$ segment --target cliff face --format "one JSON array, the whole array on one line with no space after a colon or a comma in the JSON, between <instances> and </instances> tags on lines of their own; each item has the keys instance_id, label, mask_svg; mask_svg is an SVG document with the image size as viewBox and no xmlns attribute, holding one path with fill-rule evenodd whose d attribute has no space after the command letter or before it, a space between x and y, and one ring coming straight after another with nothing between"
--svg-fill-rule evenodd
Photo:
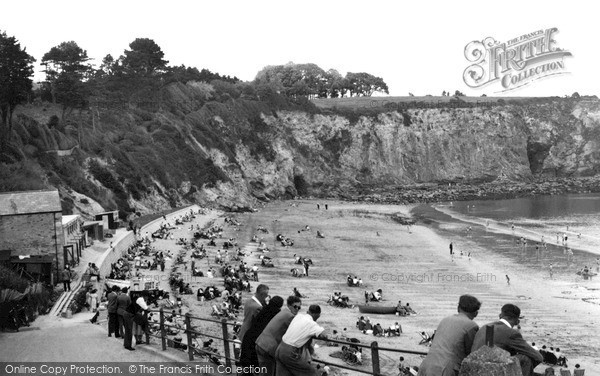
<instances>
[{"instance_id":1,"label":"cliff face","mask_svg":"<svg viewBox=\"0 0 600 376\"><path fill-rule=\"evenodd\" d=\"M81 203L98 201L106 209L129 207L129 212L150 212L191 203L214 204L230 208L255 206L257 200L304 195L323 195L340 194L366 186L391 187L400 184L443 182L480 182L501 179L527 181L536 176L559 177L597 175L600 171L600 101L596 99L556 99L524 104L511 104L465 108L435 108L342 115L342 111L314 110L309 112L284 106L273 107L262 102L239 99L223 103L205 102L195 97L193 86L179 84L173 87L162 108L153 112L145 112L138 109L97 115L95 122L89 125L89 116L76 119L62 128L48 129L43 120L25 113L17 117L15 128L16 150L11 158L4 156L5 168L0 162L0 173L27 176L40 169L47 173L42 184L62 187L61 193L77 213L90 209ZM25 161L37 160L40 167L26 169Z\"/></svg>"},{"instance_id":2,"label":"cliff face","mask_svg":"<svg viewBox=\"0 0 600 376\"><path fill-rule=\"evenodd\" d=\"M354 125L345 117L337 115L311 115L300 112L278 112L264 117L265 122L274 130L278 159L275 167L244 157L243 171L252 171L252 177L281 193L287 184L293 185L294 176L301 176L315 193L325 194L329 189L337 187L351 187L359 183L380 186L420 182L459 181L490 181L500 177L515 180L529 180L535 175L555 177L596 175L600 170L600 104L597 100L570 102L558 100L553 103L523 106L515 105L454 109L421 109L383 113L373 117L361 117Z\"/></svg>"}]
</instances>

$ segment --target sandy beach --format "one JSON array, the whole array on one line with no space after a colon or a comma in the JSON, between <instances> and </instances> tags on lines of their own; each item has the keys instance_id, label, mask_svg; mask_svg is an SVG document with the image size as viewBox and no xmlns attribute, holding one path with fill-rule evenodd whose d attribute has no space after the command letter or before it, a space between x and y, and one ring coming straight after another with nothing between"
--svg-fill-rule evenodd
<instances>
[{"instance_id":1,"label":"sandy beach","mask_svg":"<svg viewBox=\"0 0 600 376\"><path fill-rule=\"evenodd\" d=\"M207 247L209 257L195 263L204 271L214 264L214 256L225 239L233 237L247 253L245 260L249 265L258 264L260 282L269 285L271 295L287 297L296 286L306 297L302 305L319 304L324 309L319 322L329 331L346 332L348 337L354 337L367 344L377 340L379 346L411 350L427 351L426 347L419 345L421 331L432 332L443 317L455 313L458 297L466 293L474 295L484 303L476 322L480 325L496 320L501 306L509 302L519 305L525 318L521 324L525 339L536 344L557 347L567 356L570 370L577 362L591 374L600 374L599 346L600 337L594 333L600 312L597 302L598 281L576 281L547 278L510 258L494 254L492 250L478 248L474 241L464 238L461 228L446 228L446 233L456 232L456 236L440 237L427 223L418 223L408 228L391 219L392 214L410 215L411 206L397 206L327 201L328 209L324 209L325 200L317 210L317 201L271 202L255 213L228 214L240 222L240 226L223 224L223 217L216 219L215 223L225 226L222 239L217 239L217 247ZM334 290L350 297L350 303L363 304L365 290L372 291L383 289L383 302L374 304L385 306L407 301L419 315L406 317L390 315L369 315L373 323L379 323L385 328L398 321L404 332L400 337L375 337L358 332L355 325L360 314L357 308L336 308L328 305L327 300ZM210 285L223 286L221 278L189 277L189 254L185 257L187 266L173 265L174 271L188 276L194 289ZM255 233L262 238L269 248L268 256L273 258L275 268L260 268L260 254L250 239ZM307 277L293 278L289 270L295 267L293 254L311 258L314 262ZM211 302L198 302L195 296L185 295L182 301L194 315L209 316ZM383 374L397 375L398 353L381 352ZM322 341L316 353L318 358L336 363L339 359L328 356L340 348L326 346ZM358 275L365 283L364 288L351 288L346 285L347 274ZM292 247L283 247L274 237L280 233L295 240ZM403 355L409 365L419 365L422 359L419 355ZM177 252L182 248L174 245L171 240L154 245ZM191 235L187 224L174 233L175 238ZM456 255L453 262L447 246L454 241ZM363 368L370 369L370 355L365 354ZM269 234L257 233L258 225L269 229ZM324 234L326 238L316 238L317 229ZM510 285L506 283L505 274L510 274ZM308 224L310 231L299 231ZM339 369L338 374L353 374ZM219 327L207 329L218 333ZM472 253L471 261L466 255Z\"/></svg>"}]
</instances>

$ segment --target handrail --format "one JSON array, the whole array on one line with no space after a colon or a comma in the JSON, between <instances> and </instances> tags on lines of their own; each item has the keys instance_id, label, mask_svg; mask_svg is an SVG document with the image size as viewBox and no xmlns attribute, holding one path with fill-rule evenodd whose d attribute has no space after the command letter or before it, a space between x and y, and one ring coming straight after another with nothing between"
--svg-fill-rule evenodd
<instances>
[{"instance_id":1,"label":"handrail","mask_svg":"<svg viewBox=\"0 0 600 376\"><path fill-rule=\"evenodd\" d=\"M317 340L336 343L346 345L357 347L366 348L370 348L372 346L359 343L352 342L333 339L328 338L326 339L313 336L312 339ZM395 352L399 352L420 355L427 355L427 352L413 350L397 349L393 348L379 347L379 350Z\"/></svg>"},{"instance_id":2,"label":"handrail","mask_svg":"<svg viewBox=\"0 0 600 376\"><path fill-rule=\"evenodd\" d=\"M213 322L221 325L222 321L208 318L195 316L190 314L190 318L202 321ZM160 309L151 309L147 311L150 312L159 313L160 311ZM234 323L227 322L226 324L232 326L236 324ZM180 316L184 316L186 315L181 315L177 314Z\"/></svg>"},{"instance_id":3,"label":"handrail","mask_svg":"<svg viewBox=\"0 0 600 376\"><path fill-rule=\"evenodd\" d=\"M177 326L187 337L187 349L189 360L193 361L195 356L206 356L224 359L227 367L231 367L233 362L240 361L236 358L237 354L231 357L230 346L234 341L230 339L227 327L234 324L229 322L224 318L220 321L214 319L198 317L187 313L184 315L178 315L184 317L184 327ZM421 355L427 355L428 352L384 347L379 347L375 341L370 344L364 344L334 339L312 337L313 339L323 341L330 342L353 347L368 348L371 350L372 370L367 370L342 364L333 363L315 358L312 360L316 363L376 376L382 376L379 359L380 361L379 351L385 351ZM149 310L145 312L158 312L160 320L159 323L159 330L157 334L150 333L148 325L146 328L146 344L150 344L150 337L160 338L163 350L167 350L167 343L176 343L173 339L167 338L166 328L174 327L176 326L166 323L163 307L158 310ZM214 352L207 351L197 347L198 342L193 335L216 339L223 341L224 355ZM202 332L193 327L191 321L198 320L220 324L223 332L222 337Z\"/></svg>"}]
</instances>

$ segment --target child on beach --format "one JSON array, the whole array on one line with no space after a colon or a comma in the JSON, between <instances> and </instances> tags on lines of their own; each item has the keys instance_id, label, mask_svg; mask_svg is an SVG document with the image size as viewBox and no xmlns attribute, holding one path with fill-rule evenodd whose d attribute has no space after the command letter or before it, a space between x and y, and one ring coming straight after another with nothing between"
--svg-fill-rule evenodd
<instances>
[{"instance_id":1,"label":"child on beach","mask_svg":"<svg viewBox=\"0 0 600 376\"><path fill-rule=\"evenodd\" d=\"M505 275L507 283L507 285L510 285L510 279L508 275Z\"/></svg>"}]
</instances>

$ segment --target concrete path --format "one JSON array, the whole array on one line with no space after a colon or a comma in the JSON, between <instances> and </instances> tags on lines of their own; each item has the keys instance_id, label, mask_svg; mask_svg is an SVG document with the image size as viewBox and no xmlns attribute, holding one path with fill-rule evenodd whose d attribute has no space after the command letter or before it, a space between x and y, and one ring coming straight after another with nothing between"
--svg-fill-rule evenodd
<instances>
[{"instance_id":1,"label":"concrete path","mask_svg":"<svg viewBox=\"0 0 600 376\"><path fill-rule=\"evenodd\" d=\"M42 362L46 361L83 362L160 362L183 361L187 360L186 354L181 351L169 348L163 352L158 345L135 345L136 351L129 351L123 348L123 340L112 337L107 337L106 325L91 324L89 320L94 314L87 312L74 315L72 319L67 319L45 316L41 316L33 322L31 327L22 327L19 332L0 332L0 362Z\"/></svg>"}]
</instances>

